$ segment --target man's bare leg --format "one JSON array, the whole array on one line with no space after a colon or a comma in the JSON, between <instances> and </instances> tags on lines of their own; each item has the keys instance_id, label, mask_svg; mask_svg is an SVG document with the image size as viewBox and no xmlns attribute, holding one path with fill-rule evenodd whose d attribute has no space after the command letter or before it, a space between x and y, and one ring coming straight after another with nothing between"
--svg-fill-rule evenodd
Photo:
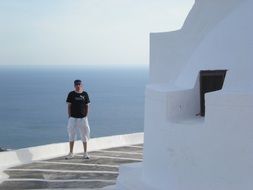
<instances>
[{"instance_id":1,"label":"man's bare leg","mask_svg":"<svg viewBox=\"0 0 253 190\"><path fill-rule=\"evenodd\" d=\"M89 159L89 156L87 152L87 142L83 142L84 154L83 158L85 159Z\"/></svg>"},{"instance_id":2,"label":"man's bare leg","mask_svg":"<svg viewBox=\"0 0 253 190\"><path fill-rule=\"evenodd\" d=\"M87 152L87 142L83 142L84 153Z\"/></svg>"},{"instance_id":3,"label":"man's bare leg","mask_svg":"<svg viewBox=\"0 0 253 190\"><path fill-rule=\"evenodd\" d=\"M69 154L64 158L66 159L70 159L74 157L73 153L74 141L70 141L69 144L70 151Z\"/></svg>"},{"instance_id":4,"label":"man's bare leg","mask_svg":"<svg viewBox=\"0 0 253 190\"><path fill-rule=\"evenodd\" d=\"M73 153L74 141L70 141L69 144L70 149L70 153Z\"/></svg>"}]
</instances>

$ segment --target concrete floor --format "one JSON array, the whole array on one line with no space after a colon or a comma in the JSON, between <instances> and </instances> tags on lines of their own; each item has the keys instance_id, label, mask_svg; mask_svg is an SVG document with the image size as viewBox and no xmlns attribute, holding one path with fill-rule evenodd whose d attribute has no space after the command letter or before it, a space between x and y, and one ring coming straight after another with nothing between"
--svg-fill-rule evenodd
<instances>
[{"instance_id":1,"label":"concrete floor","mask_svg":"<svg viewBox=\"0 0 253 190\"><path fill-rule=\"evenodd\" d=\"M28 164L10 168L4 171L10 177L0 184L0 190L43 189L76 189L74 190L83 189L99 189L112 190L115 184L118 174L119 167L121 164L138 162L142 162L142 157L143 145L133 145L135 146L130 146L107 149L88 153L91 159L87 160L82 158L82 154L76 154L74 158L66 161L65 157L60 157L48 160L38 161Z\"/></svg>"}]
</instances>

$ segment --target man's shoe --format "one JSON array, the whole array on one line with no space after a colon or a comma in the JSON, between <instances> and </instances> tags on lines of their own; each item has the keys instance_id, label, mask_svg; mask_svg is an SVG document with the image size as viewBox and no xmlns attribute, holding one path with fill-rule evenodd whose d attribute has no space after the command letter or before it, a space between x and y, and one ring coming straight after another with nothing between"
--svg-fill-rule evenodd
<instances>
[{"instance_id":1,"label":"man's shoe","mask_svg":"<svg viewBox=\"0 0 253 190\"><path fill-rule=\"evenodd\" d=\"M83 155L83 159L89 159L90 158L87 152L86 151Z\"/></svg>"},{"instance_id":2,"label":"man's shoe","mask_svg":"<svg viewBox=\"0 0 253 190\"><path fill-rule=\"evenodd\" d=\"M74 157L73 153L69 153L65 158L66 159L70 159L74 158Z\"/></svg>"}]
</instances>

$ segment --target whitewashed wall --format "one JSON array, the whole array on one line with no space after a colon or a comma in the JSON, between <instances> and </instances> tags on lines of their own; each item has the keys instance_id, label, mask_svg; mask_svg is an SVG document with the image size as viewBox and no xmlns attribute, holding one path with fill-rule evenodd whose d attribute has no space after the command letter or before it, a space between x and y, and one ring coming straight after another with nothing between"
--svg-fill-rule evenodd
<instances>
[{"instance_id":1,"label":"whitewashed wall","mask_svg":"<svg viewBox=\"0 0 253 190\"><path fill-rule=\"evenodd\" d=\"M253 82L252 78L253 64L253 11L253 0L196 0L195 4L185 22L181 30L172 32L151 34L150 59L150 83L146 88L145 112L144 149L144 163L128 169L136 176L130 181L124 181L122 176L118 183L118 188L129 189L127 184L139 184L139 189L208 190L236 190L240 189L247 190L252 190L253 186L253 130L252 126L253 118ZM199 97L199 70L219 70L228 69L222 90L205 94L206 113L204 118L195 115L200 112ZM137 167L141 172L137 175Z\"/></svg>"}]
</instances>

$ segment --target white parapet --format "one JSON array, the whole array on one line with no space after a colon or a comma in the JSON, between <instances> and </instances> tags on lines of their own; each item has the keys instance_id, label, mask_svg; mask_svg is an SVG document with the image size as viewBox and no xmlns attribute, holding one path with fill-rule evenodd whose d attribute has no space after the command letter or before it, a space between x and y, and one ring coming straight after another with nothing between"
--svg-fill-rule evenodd
<instances>
[{"instance_id":1,"label":"white parapet","mask_svg":"<svg viewBox=\"0 0 253 190\"><path fill-rule=\"evenodd\" d=\"M40 160L48 159L57 157L62 156L67 154L69 150L69 143L65 142L66 143L58 143L32 147L9 151L0 153L0 181L9 176L1 172L2 171L7 168L15 166L29 163ZM143 144L143 133L132 133L134 134L129 134L112 136L95 138L89 140L88 145L88 151L93 151L110 148L117 147L132 145L137 144ZM79 153L83 151L83 146L81 141L77 141L74 148L74 153Z\"/></svg>"}]
</instances>

